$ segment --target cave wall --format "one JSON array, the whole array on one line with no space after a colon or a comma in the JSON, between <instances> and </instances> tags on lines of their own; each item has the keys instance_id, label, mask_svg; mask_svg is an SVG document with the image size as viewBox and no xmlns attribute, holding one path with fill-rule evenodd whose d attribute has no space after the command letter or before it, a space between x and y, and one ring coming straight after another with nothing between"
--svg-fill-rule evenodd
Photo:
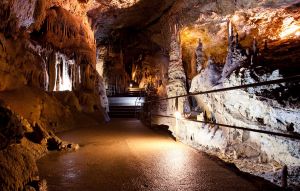
<instances>
[{"instance_id":1,"label":"cave wall","mask_svg":"<svg viewBox=\"0 0 300 191\"><path fill-rule=\"evenodd\" d=\"M1 190L46 190L46 182L39 179L36 161L51 150L65 150L70 151L77 150L79 145L65 142L56 137L55 133L76 127L81 121L82 112L89 113L96 113L98 121L102 122L104 109L108 104L103 80L96 70L96 43L94 37L94 33L86 13L92 3L79 3L79 1L65 1L55 0L51 1L41 0L5 0L0 2L0 15L1 19L0 28L0 129L0 184Z\"/></svg>"},{"instance_id":2,"label":"cave wall","mask_svg":"<svg viewBox=\"0 0 300 191\"><path fill-rule=\"evenodd\" d=\"M172 58L173 46L179 41L174 37L174 23L178 25L180 44L175 53L179 55L184 70L182 79L186 78L185 88L191 93L277 79L299 74L300 69L298 53L299 49L299 5L294 1L221 1L217 2L188 0L190 1L176 1L172 8L156 23L148 28L148 34L152 40L170 53L170 57L167 87L173 88L174 92L182 90L182 86L172 85ZM177 129L175 119L155 117L152 123L168 125L174 136L176 136L183 142L217 156L227 161L235 163L241 170L261 176L273 182L280 184L280 174L282 166L287 165L289 170L289 185L299 185L299 141L275 136L265 135L247 131L230 129L214 125L206 125L181 119ZM251 128L299 135L299 94L294 90L299 88L299 82L282 84L237 90L191 97L188 101L179 99L179 104L184 105L178 110L186 117L191 117L190 113L202 121L214 122ZM174 115L175 101L168 101L160 104L154 113L165 115ZM176 74L179 79L182 74ZM187 110L190 115L185 115Z\"/></svg>"},{"instance_id":3,"label":"cave wall","mask_svg":"<svg viewBox=\"0 0 300 191\"><path fill-rule=\"evenodd\" d=\"M0 85L2 91L17 89L23 86L29 86L47 91L85 91L97 95L105 91L98 88L103 86L102 78L96 71L96 43L94 37L94 32L88 21L86 13L91 3L77 3L54 1L28 1L1 1L1 13L3 16L3 21L1 24L1 71L3 79Z\"/></svg>"}]
</instances>

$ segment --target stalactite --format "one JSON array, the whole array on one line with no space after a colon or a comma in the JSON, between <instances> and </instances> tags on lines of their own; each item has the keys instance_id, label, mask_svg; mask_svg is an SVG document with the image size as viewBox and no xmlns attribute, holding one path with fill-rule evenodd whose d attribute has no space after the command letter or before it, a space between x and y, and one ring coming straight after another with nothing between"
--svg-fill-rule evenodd
<instances>
[{"instance_id":1,"label":"stalactite","mask_svg":"<svg viewBox=\"0 0 300 191\"><path fill-rule=\"evenodd\" d=\"M46 28L46 32L48 32L49 28L49 27L47 19L45 20Z\"/></svg>"},{"instance_id":2,"label":"stalactite","mask_svg":"<svg viewBox=\"0 0 300 191\"><path fill-rule=\"evenodd\" d=\"M204 58L202 57L204 57L203 52L203 46L201 40L202 39L199 39L198 46L196 50L196 69L197 73L200 73L203 68L203 62Z\"/></svg>"},{"instance_id":3,"label":"stalactite","mask_svg":"<svg viewBox=\"0 0 300 191\"><path fill-rule=\"evenodd\" d=\"M78 74L79 84L83 83L82 82L81 75L81 66L79 64L78 69Z\"/></svg>"},{"instance_id":4,"label":"stalactite","mask_svg":"<svg viewBox=\"0 0 300 191\"><path fill-rule=\"evenodd\" d=\"M258 52L258 51L256 38L254 36L252 45L253 55L256 56Z\"/></svg>"},{"instance_id":5,"label":"stalactite","mask_svg":"<svg viewBox=\"0 0 300 191\"><path fill-rule=\"evenodd\" d=\"M1 38L0 40L0 44L2 48L2 51L5 52L6 52L6 50L5 43L1 41Z\"/></svg>"},{"instance_id":6,"label":"stalactite","mask_svg":"<svg viewBox=\"0 0 300 191\"><path fill-rule=\"evenodd\" d=\"M239 37L238 33L236 33L235 40L235 48L238 48L239 44Z\"/></svg>"},{"instance_id":7,"label":"stalactite","mask_svg":"<svg viewBox=\"0 0 300 191\"><path fill-rule=\"evenodd\" d=\"M63 36L65 39L67 35L66 34L66 23L64 21L63 26Z\"/></svg>"}]
</instances>

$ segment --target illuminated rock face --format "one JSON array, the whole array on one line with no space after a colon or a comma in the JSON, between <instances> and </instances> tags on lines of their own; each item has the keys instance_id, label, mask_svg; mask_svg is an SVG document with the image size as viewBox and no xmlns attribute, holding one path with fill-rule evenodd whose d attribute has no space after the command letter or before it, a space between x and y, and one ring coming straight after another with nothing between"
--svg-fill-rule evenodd
<instances>
[{"instance_id":1,"label":"illuminated rock face","mask_svg":"<svg viewBox=\"0 0 300 191\"><path fill-rule=\"evenodd\" d=\"M13 1L5 0L0 2L0 15L1 19L0 28L0 116L0 161L0 184L1 190L33 190L31 186L39 182L39 185L46 185L39 179L36 161L50 150L78 150L78 145L61 141L54 133L76 127L76 121L79 117L81 112L98 112L98 117L101 122L104 110L108 105L105 89L102 78L95 69L96 57L96 45L94 37L94 33L86 15L91 3L81 4L77 1L18 0ZM38 190L46 190L39 188L34 188Z\"/></svg>"},{"instance_id":2,"label":"illuminated rock face","mask_svg":"<svg viewBox=\"0 0 300 191\"><path fill-rule=\"evenodd\" d=\"M186 90L186 77L183 66L182 61L182 51L181 49L179 36L177 27L175 24L174 29L174 31L171 37L170 52L170 60L168 70L168 76L167 93L168 97L172 97L176 96L185 95L187 91ZM183 105L185 98L180 98L179 101L178 106L174 105L173 100L169 102L169 107L171 107L169 112L173 113L177 110L183 112Z\"/></svg>"},{"instance_id":3,"label":"illuminated rock face","mask_svg":"<svg viewBox=\"0 0 300 191\"><path fill-rule=\"evenodd\" d=\"M260 88L249 88L249 91L237 90L207 95L196 96L197 101L199 101L199 105L203 105L207 111L212 113L218 123L254 128L266 127L270 131L279 131L288 133L287 128L291 123L298 127L299 116L299 110L279 104L276 100L264 100L254 94L263 90ZM251 132L246 139L241 142L252 141L260 145L262 151L266 152L270 158L290 165L299 165L299 153L293 151L293 146L298 143L288 139L263 135ZM206 80L206 76L199 75L194 78L192 83L191 92L197 92L205 90L208 87L211 89L215 89L225 87L230 87L249 83L258 82L249 76L249 69L243 69L245 70L237 75L233 74L221 85L216 86L204 86ZM276 71L269 76L265 75L260 78L261 81L276 79L280 78L280 75ZM274 85L266 89L272 91L280 86ZM299 133L299 129L295 128L294 131ZM246 132L242 131L241 136ZM221 128L226 132L226 128Z\"/></svg>"},{"instance_id":4,"label":"illuminated rock face","mask_svg":"<svg viewBox=\"0 0 300 191\"><path fill-rule=\"evenodd\" d=\"M80 83L80 76L76 70L74 66L75 64L74 60L66 60L66 58L64 56L56 54L55 73L55 85L53 91L72 91L73 87L73 80L75 79L74 74L76 75L76 72L79 76L78 77Z\"/></svg>"},{"instance_id":5,"label":"illuminated rock face","mask_svg":"<svg viewBox=\"0 0 300 191\"><path fill-rule=\"evenodd\" d=\"M154 25L150 30L153 34L161 26L170 26L160 29L169 39L165 41L160 40L160 45L164 47L176 42L173 38L170 28L175 20L179 23L182 55L182 60L189 87L189 92L193 93L215 89L265 81L282 78L296 74L300 72L299 58L299 21L299 9L295 2L281 1L270 3L263 1L259 2L249 1L222 1L217 4L213 2L200 2L191 0L187 2L177 1L168 14L162 17L159 24ZM175 119L159 118L154 118L153 123L168 125L174 136L178 136L180 140L197 148L218 156L227 161L233 162L241 169L264 177L280 185L280 181L277 177L283 165L287 165L291 174L289 183L298 185L300 160L299 141L280 137L210 125L206 125L189 121L179 120L179 127L176 132ZM298 83L286 83L273 85L195 96L196 103L189 105L198 106L199 119L225 124L284 133L299 133L299 95L294 91L300 87ZM173 103L161 103L157 112L164 114L172 109ZM181 87L173 84L172 88L174 92L181 91ZM171 46L168 51L173 51Z\"/></svg>"}]
</instances>

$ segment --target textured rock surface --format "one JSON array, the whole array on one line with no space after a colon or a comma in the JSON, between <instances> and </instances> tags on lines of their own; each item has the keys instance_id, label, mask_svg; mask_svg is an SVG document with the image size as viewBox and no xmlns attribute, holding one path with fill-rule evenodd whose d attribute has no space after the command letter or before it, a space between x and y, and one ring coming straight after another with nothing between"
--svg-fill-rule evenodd
<instances>
[{"instance_id":1,"label":"textured rock surface","mask_svg":"<svg viewBox=\"0 0 300 191\"><path fill-rule=\"evenodd\" d=\"M58 137L54 135L53 131L65 130L74 119L72 118L70 113L66 116L61 115L66 112L62 106L59 106L59 102L54 97L48 96L44 104L44 107L53 107L48 109L36 107L36 103L27 102L28 106L24 104L27 101L26 96L30 90L27 89L27 91L23 92L24 99L19 99L14 95L21 95L12 93L10 94L1 93L1 99L5 100L6 104L10 104L11 108L7 107L3 103L0 107L0 135L1 139L0 144L0 168L2 169L0 173L0 186L2 190L22 190L29 186L38 187L35 183L40 181L38 175L38 170L36 165L36 161L50 150L67 151L75 151L79 149L79 145L62 141ZM41 99L44 94L40 95L35 92L30 94L35 96L37 100ZM4 97L6 96L10 96L11 100ZM60 120L63 116L64 120ZM22 105L20 108L20 101Z\"/></svg>"},{"instance_id":2,"label":"textured rock surface","mask_svg":"<svg viewBox=\"0 0 300 191\"><path fill-rule=\"evenodd\" d=\"M39 144L35 144L35 143L26 138L30 134L36 133L31 125L27 121L27 120L17 115L9 109L8 109L1 105L1 110L0 114L1 122L1 131L0 135L1 137L0 160L0 168L2 169L0 175L0 185L2 190L14 190L23 189L27 183L38 179L38 172L37 167L35 161L36 160L46 153L46 148Z\"/></svg>"},{"instance_id":3,"label":"textured rock surface","mask_svg":"<svg viewBox=\"0 0 300 191\"><path fill-rule=\"evenodd\" d=\"M95 66L95 46L94 35L86 15L87 10L76 1L38 1L19 0L15 1L0 1L1 12L0 39L0 98L7 106L1 105L0 147L0 184L1 190L45 190L46 185L43 181L39 180L36 160L48 152L48 150L73 151L79 149L78 145L62 141L53 133L72 128L76 125L76 119L80 116L79 112L84 111L92 112L102 110L101 100L106 97L102 79L93 67ZM80 90L86 94L85 99L81 99ZM59 92L65 90L76 90L76 92Z\"/></svg>"},{"instance_id":4,"label":"textured rock surface","mask_svg":"<svg viewBox=\"0 0 300 191\"><path fill-rule=\"evenodd\" d=\"M187 1L176 1L170 10L156 23L147 29L155 42L171 51L173 47L168 45L176 42L172 37L172 31L170 27L175 21L179 26L182 54L182 61L189 84L189 91L194 93L202 91L278 79L299 73L300 67L298 63L299 57L295 55L299 50L299 24L297 18L299 18L299 9L296 1L275 1L271 3L266 1L221 1L217 3L210 1L201 2L191 0ZM287 164L289 171L289 185L299 186L299 141L289 139L240 130L230 129L214 125L204 125L182 119L178 123L176 128L175 119L161 118L155 118L153 122L168 125L173 134L178 136L180 140L197 148L218 156L227 161L235 163L240 169L266 178L271 181L280 184L281 168ZM195 99L197 103L190 102L200 120L271 131L292 134L299 134L299 94L294 90L299 87L299 83L286 83L280 84L195 96L191 101ZM158 113L165 115L171 109L172 105L164 102L159 105ZM173 85L174 92L182 90L177 85ZM159 38L159 33L164 33L163 38Z\"/></svg>"},{"instance_id":5,"label":"textured rock surface","mask_svg":"<svg viewBox=\"0 0 300 191\"><path fill-rule=\"evenodd\" d=\"M173 32L171 37L170 52L170 58L168 70L168 83L166 89L167 87L167 95L168 97L172 97L181 95L185 95L187 93L186 88L186 75L183 67L182 58L182 52L180 43L180 39L178 31L178 27L175 23L174 25ZM183 112L183 105L185 98L180 98L177 103L172 100L169 101L169 112L173 114L176 110L177 111Z\"/></svg>"},{"instance_id":6,"label":"textured rock surface","mask_svg":"<svg viewBox=\"0 0 300 191\"><path fill-rule=\"evenodd\" d=\"M175 119L158 118L153 122L155 123L168 125L175 136L178 136L180 140L202 150L217 156L227 161L233 162L242 170L262 176L276 183L280 184L280 175L282 166L287 164L289 171L289 180L291 185L298 185L299 179L299 167L300 163L299 148L299 141L241 130L237 130L200 124L183 120L179 120L179 130L175 130ZM294 132L299 132L299 123L299 109L280 105L276 100L264 99L260 96L256 96L255 93L261 91L261 88L252 88L247 91L241 90L236 90L225 92L206 95L196 96L197 103L209 118L213 118L216 122L220 123L257 129L261 129L285 133L291 133L286 129L291 124L295 124L294 128ZM245 75L249 70L245 69L242 74L233 74L220 85L214 86L211 82L215 82L211 77L216 76L221 77L220 72L208 66L205 70L194 78L191 87L191 92L197 92L209 89L215 89L223 87L231 87L237 85L245 84L256 81L249 76ZM261 76L261 81L278 78L276 71L268 77ZM276 85L268 89L270 90L276 88ZM206 120L203 117L202 121Z\"/></svg>"}]
</instances>

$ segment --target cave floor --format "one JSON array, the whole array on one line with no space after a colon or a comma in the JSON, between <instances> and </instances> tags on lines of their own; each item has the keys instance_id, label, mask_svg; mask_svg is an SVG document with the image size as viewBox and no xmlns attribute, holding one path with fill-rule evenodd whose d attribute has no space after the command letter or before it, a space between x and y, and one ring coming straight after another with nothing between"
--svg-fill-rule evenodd
<instances>
[{"instance_id":1,"label":"cave floor","mask_svg":"<svg viewBox=\"0 0 300 191\"><path fill-rule=\"evenodd\" d=\"M160 130L150 129L144 126L140 121L133 119L114 119L109 123L104 125L99 123L86 121L84 126L76 129L58 134L62 139L80 144L81 148L75 152L52 152L38 161L38 165L41 178L46 178L49 191L90 190L196 190L237 190L241 191L256 190L274 190L270 184L265 181L249 176L242 175L221 162L208 156L204 153L198 151L179 142L175 142L167 133Z\"/></svg>"}]
</instances>

